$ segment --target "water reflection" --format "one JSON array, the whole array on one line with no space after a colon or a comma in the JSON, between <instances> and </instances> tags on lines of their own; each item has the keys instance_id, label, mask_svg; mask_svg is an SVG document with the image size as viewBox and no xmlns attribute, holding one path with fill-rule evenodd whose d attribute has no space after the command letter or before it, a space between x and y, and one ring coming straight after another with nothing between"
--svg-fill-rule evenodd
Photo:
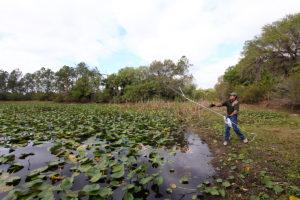
<instances>
[{"instance_id":1,"label":"water reflection","mask_svg":"<svg viewBox=\"0 0 300 200\"><path fill-rule=\"evenodd\" d=\"M157 168L149 166L148 173L160 172L164 179L164 183L159 188L154 186L146 188L149 192L149 196L145 199L191 199L192 196L197 185L209 179L215 172L210 162L212 158L212 156L207 145L200 139L198 135L192 132L187 132L186 134L182 134L173 141L176 145L169 144L168 147L162 148L158 150L159 154L164 158L165 164L162 166ZM22 181L18 184L20 185L24 184L26 176L30 171L46 165L48 162L59 159L59 158L52 154L47 150L54 144L50 143L43 143L43 144L35 146L31 144L25 147L21 147L12 152L16 157L15 162L22 164L24 168L17 172L12 174L12 176L20 176ZM75 178L72 190L77 190L82 189L84 185L89 184L87 175L81 174ZM61 175L70 177L72 173L71 170L73 164L66 164L63 169L55 171ZM114 192L113 199L122 199L123 193L122 188L117 188ZM152 147L147 146L141 150L141 155L148 155ZM166 191L171 184L176 185L176 189L169 195ZM9 148L0 148L0 155L5 155L9 154ZM180 180L182 176L188 177L188 184L181 184ZM8 164L0 164L0 170L6 171L9 166ZM147 157L141 156L139 161L149 164ZM19 159L20 156L25 153L35 153L28 156L23 159ZM95 141L95 137L86 141L88 143ZM4 197L7 193L0 193L0 198ZM91 156L92 152L88 152L88 156ZM105 185L105 183L101 183L101 185ZM56 194L56 198L60 197Z\"/></svg>"},{"instance_id":2,"label":"water reflection","mask_svg":"<svg viewBox=\"0 0 300 200\"><path fill-rule=\"evenodd\" d=\"M162 199L166 198L175 199L191 199L191 196L195 193L194 189L198 186L197 185L209 179L213 176L215 172L210 162L212 158L212 155L207 145L201 140L197 134L189 132L184 135L184 141L183 145L179 146L175 152L170 154L170 152L164 149L160 151L164 157L167 161L163 167L161 167L161 172L164 179L164 184L160 187L160 191L163 195ZM175 184L176 188L171 194L167 194L166 190L171 184ZM187 175L189 183L187 184L180 184L180 178ZM156 199L155 194L151 194L148 199Z\"/></svg>"}]
</instances>

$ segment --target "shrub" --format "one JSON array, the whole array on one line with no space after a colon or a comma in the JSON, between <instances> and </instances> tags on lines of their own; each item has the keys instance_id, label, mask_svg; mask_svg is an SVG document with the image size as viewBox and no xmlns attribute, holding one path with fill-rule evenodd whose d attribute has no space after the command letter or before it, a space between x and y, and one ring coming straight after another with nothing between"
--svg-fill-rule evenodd
<instances>
[{"instance_id":1,"label":"shrub","mask_svg":"<svg viewBox=\"0 0 300 200\"><path fill-rule=\"evenodd\" d=\"M257 103L263 100L266 92L264 88L258 84L251 84L253 85L245 86L237 86L235 89L239 95L240 99L241 102L248 103Z\"/></svg>"},{"instance_id":2,"label":"shrub","mask_svg":"<svg viewBox=\"0 0 300 200\"><path fill-rule=\"evenodd\" d=\"M288 77L287 79L278 84L277 90L277 94L280 98L284 99L288 99L289 103L292 108L292 109L296 106L300 106L300 72L296 72Z\"/></svg>"}]
</instances>

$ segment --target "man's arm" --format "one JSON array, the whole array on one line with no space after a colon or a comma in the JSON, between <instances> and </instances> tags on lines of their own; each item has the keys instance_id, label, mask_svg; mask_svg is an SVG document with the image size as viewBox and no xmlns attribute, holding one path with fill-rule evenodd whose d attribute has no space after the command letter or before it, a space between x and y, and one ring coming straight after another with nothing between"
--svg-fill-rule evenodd
<instances>
[{"instance_id":1,"label":"man's arm","mask_svg":"<svg viewBox=\"0 0 300 200\"><path fill-rule=\"evenodd\" d=\"M239 111L235 110L228 116L232 116L237 114L238 112Z\"/></svg>"},{"instance_id":2,"label":"man's arm","mask_svg":"<svg viewBox=\"0 0 300 200\"><path fill-rule=\"evenodd\" d=\"M229 116L232 116L238 114L239 110L239 103L236 99L232 104L233 104L234 110Z\"/></svg>"},{"instance_id":3,"label":"man's arm","mask_svg":"<svg viewBox=\"0 0 300 200\"><path fill-rule=\"evenodd\" d=\"M224 106L224 103L213 104L213 103L208 106L210 107L220 107Z\"/></svg>"}]
</instances>

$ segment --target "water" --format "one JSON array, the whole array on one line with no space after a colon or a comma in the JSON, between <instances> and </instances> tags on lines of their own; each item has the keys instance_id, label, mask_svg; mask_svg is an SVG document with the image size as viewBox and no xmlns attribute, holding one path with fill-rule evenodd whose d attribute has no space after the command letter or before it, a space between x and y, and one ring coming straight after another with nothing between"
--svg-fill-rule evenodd
<instances>
[{"instance_id":1,"label":"water","mask_svg":"<svg viewBox=\"0 0 300 200\"><path fill-rule=\"evenodd\" d=\"M148 173L154 173L160 171L162 176L164 177L164 183L159 188L159 190L149 187L149 195L146 199L191 199L191 197L195 192L197 185L211 178L216 173L210 163L212 155L207 145L200 139L198 135L192 132L186 132L182 141L183 143L173 150L171 154L169 149L160 149L159 151L160 155L164 158L165 164L158 168L149 167ZM48 162L59 159L48 151L48 148L52 146L52 143L43 143L43 144L35 146L31 144L25 147L21 147L12 152L16 157L15 162L22 164L25 168L13 174L21 177L20 185L24 184L26 176L29 172L40 167L47 165ZM74 179L73 191L83 188L83 186L89 183L87 177L83 174L81 174ZM62 175L67 176L71 176L70 168L72 167L71 164L66 164L63 169L57 172ZM120 187L114 191L113 199L122 199L123 193ZM170 194L165 191L171 184L176 184L177 188ZM189 182L188 184L180 184L180 178L187 175ZM7 154L9 153L9 149L0 147L0 155ZM34 153L34 155L29 156L24 159L18 159L24 153ZM4 164L0 165L0 170L6 171L9 165ZM146 146L141 153L147 155L148 153L148 149ZM143 162L147 162L147 158L141 156L140 161ZM0 193L0 199L4 197L8 193ZM171 168L174 172L170 172Z\"/></svg>"},{"instance_id":2,"label":"water","mask_svg":"<svg viewBox=\"0 0 300 200\"><path fill-rule=\"evenodd\" d=\"M164 178L164 184L160 188L160 192L164 195L160 199L170 198L171 199L191 199L191 196L196 193L194 190L199 184L211 179L215 172L210 162L212 159L212 155L207 145L201 140L197 134L191 132L185 133L186 144L176 151L176 154L172 156L165 150L160 151L164 157L164 158L168 160L162 168L161 174ZM171 185L169 184L176 184L177 188L173 192L172 194L168 194L164 191ZM180 177L185 176L189 177L189 184L180 184ZM153 193L147 199L157 199ZM170 169L174 169L173 173L170 172Z\"/></svg>"}]
</instances>

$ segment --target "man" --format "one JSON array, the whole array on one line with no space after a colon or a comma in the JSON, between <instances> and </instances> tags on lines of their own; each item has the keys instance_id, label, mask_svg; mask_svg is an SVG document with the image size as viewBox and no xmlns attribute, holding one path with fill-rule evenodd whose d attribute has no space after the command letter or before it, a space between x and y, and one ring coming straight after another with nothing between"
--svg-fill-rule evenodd
<instances>
[{"instance_id":1,"label":"man","mask_svg":"<svg viewBox=\"0 0 300 200\"><path fill-rule=\"evenodd\" d=\"M216 104L211 104L210 107L218 106L216 107L226 106L227 110L227 114L226 118L229 118L231 122L232 126L232 127L235 132L240 138L244 143L248 143L248 140L240 130L237 125L239 108L238 96L237 95L235 92L231 92L230 95L229 100L225 101L222 103L215 105ZM226 123L225 128L225 135L223 145L227 145L229 141L230 137L230 130L231 126Z\"/></svg>"}]
</instances>

